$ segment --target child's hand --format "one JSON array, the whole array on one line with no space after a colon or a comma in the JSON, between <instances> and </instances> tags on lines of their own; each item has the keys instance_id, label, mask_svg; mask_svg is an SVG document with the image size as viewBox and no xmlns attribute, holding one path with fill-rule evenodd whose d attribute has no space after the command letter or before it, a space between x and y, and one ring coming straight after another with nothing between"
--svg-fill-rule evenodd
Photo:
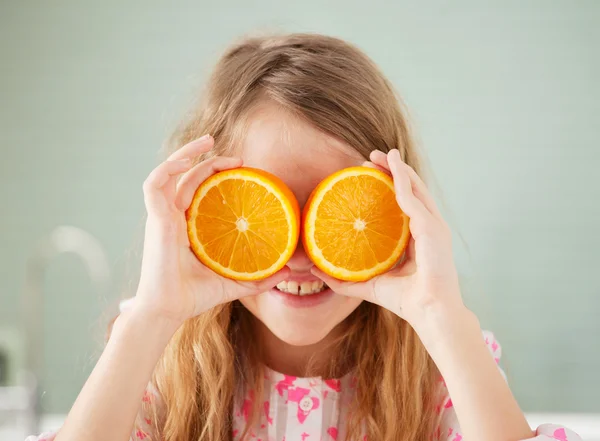
<instances>
[{"instance_id":1,"label":"child's hand","mask_svg":"<svg viewBox=\"0 0 600 441\"><path fill-rule=\"evenodd\" d=\"M140 283L134 303L134 307L180 323L217 305L266 291L285 279L289 271L287 267L267 279L257 282L238 282L221 277L203 265L190 250L185 214L199 185L216 172L242 166L242 159L232 157L214 157L194 165L193 159L211 150L215 141L211 136L205 136L189 143L178 150L152 171L144 183L144 197L148 215L146 225Z\"/></svg>"},{"instance_id":2,"label":"child's hand","mask_svg":"<svg viewBox=\"0 0 600 441\"><path fill-rule=\"evenodd\" d=\"M406 320L419 332L426 318L431 316L430 312L436 315L442 312L463 308L456 269L453 260L450 229L443 219L432 197L424 184L415 171L401 160L398 150L393 150L387 155L380 151L372 151L370 158L372 162L364 164L392 174L394 182L397 202L410 219L411 238L402 262L390 271L365 282L353 283L340 281L331 277L314 267L312 272L319 277L337 293L353 297L358 297L386 308Z\"/></svg>"}]
</instances>

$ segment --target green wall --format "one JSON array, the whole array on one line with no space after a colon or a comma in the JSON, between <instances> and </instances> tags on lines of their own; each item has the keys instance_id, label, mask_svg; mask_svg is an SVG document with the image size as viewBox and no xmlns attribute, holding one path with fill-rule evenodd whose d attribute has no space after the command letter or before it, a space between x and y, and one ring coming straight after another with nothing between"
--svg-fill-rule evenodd
<instances>
[{"instance_id":1,"label":"green wall","mask_svg":"<svg viewBox=\"0 0 600 441\"><path fill-rule=\"evenodd\" d=\"M479 314L485 327L494 330L502 342L509 378L522 407L528 411L600 411L600 320L599 256L600 242L600 123L600 1L419 2L374 0L367 2L323 1L101 2L67 0L54 2L6 1L0 4L0 270L0 330L19 326L19 298L23 290L25 260L37 241L57 225L68 224L84 228L96 236L106 248L115 279L105 292L94 291L80 263L72 256L58 257L48 269L45 286L45 343L44 408L50 412L66 412L94 363L106 316L126 284L126 252L135 246L143 213L141 183L160 155L160 146L221 50L234 38L252 31L286 30L323 32L349 39L367 51L394 82L407 101L440 188L448 218L457 233L456 254L468 302Z\"/></svg>"}]
</instances>

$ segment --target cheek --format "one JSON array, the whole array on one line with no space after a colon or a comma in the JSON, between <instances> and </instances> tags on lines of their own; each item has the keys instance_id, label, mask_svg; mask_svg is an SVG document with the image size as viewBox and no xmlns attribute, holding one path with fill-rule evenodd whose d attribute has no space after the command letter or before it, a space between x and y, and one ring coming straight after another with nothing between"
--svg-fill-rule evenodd
<instances>
[{"instance_id":1,"label":"cheek","mask_svg":"<svg viewBox=\"0 0 600 441\"><path fill-rule=\"evenodd\" d=\"M257 297L259 296L250 296L252 297L247 297L239 299L240 303L257 318L261 320L261 315L262 315L259 308L258 309L257 301Z\"/></svg>"}]
</instances>

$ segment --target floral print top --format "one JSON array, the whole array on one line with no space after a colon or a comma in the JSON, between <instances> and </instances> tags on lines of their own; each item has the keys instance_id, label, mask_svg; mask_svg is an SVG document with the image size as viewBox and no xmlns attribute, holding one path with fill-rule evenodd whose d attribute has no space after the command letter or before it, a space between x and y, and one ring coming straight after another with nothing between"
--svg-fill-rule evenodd
<instances>
[{"instance_id":1,"label":"floral print top","mask_svg":"<svg viewBox=\"0 0 600 441\"><path fill-rule=\"evenodd\" d=\"M244 397L236 401L234 408L232 435L234 441L240 440L249 417L250 410L257 399L262 401L260 417L249 433L249 441L328 441L345 440L347 413L356 386L355 379L351 374L340 379L326 380L319 377L311 378L303 378L286 375L267 369L263 396L258 397L251 391ZM463 441L461 429L443 381L440 381L440 402L437 411L442 413L441 423L433 437L434 440L449 441ZM543 424L537 428L531 441L581 441L580 437L570 429L552 424ZM138 427L131 436L131 441L149 440L158 441L151 433L151 421L145 414L138 417ZM501 354L501 348L492 333L484 331L483 336L492 355L498 364ZM26 441L53 441L57 432L53 432L36 436L28 437ZM149 388L144 395L143 400L160 400L154 390ZM365 435L361 441L367 441Z\"/></svg>"}]
</instances>

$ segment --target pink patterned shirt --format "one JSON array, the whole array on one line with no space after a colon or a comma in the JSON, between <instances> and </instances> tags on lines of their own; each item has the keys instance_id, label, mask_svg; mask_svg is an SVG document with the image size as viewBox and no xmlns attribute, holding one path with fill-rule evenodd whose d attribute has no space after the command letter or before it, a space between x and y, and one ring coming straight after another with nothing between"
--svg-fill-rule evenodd
<instances>
[{"instance_id":1,"label":"pink patterned shirt","mask_svg":"<svg viewBox=\"0 0 600 441\"><path fill-rule=\"evenodd\" d=\"M328 441L345 440L347 413L355 388L355 381L351 374L337 380L324 380L320 377L312 378L304 378L289 376L267 369L263 397L257 397L251 392L245 397L237 401L234 407L233 430L233 441L239 441L246 425L249 413L256 399L262 400L260 419L249 432L251 441ZM440 382L440 403L438 411L442 413L441 424L434 436L434 440L449 441L462 441L462 433L450 398L443 382ZM581 441L580 437L570 429L552 424L543 424L536 429L535 436L529 441ZM138 421L139 429L132 434L131 441L140 441L146 439L158 440L152 436L150 422L145 415L140 415ZM498 364L501 354L501 348L492 333L484 331L483 336L489 349ZM53 441L56 432L30 437L25 441ZM146 401L160 399L150 387L144 395Z\"/></svg>"}]
</instances>

